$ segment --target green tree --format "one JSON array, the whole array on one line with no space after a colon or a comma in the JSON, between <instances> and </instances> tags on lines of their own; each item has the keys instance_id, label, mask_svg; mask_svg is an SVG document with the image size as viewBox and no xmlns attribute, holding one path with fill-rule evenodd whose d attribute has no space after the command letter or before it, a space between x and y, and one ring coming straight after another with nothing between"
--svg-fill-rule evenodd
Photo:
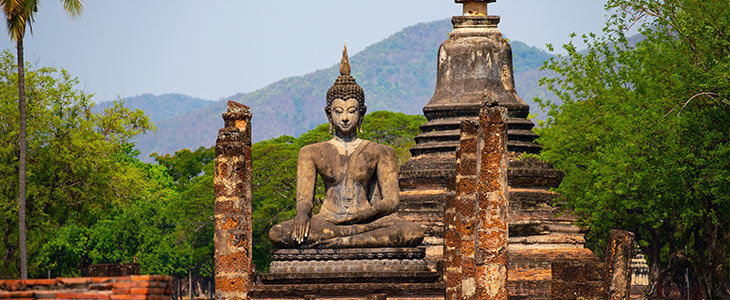
<instances>
[{"instance_id":1,"label":"green tree","mask_svg":"<svg viewBox=\"0 0 730 300\"><path fill-rule=\"evenodd\" d=\"M48 237L40 247L38 256L39 264L53 270L55 275L72 276L84 275L84 270L91 264L130 262L136 261L140 263L140 271L145 274L163 274L183 277L192 261L191 248L180 228L187 220L187 215L180 215L178 210L180 195L175 187L175 183L165 167L157 164L145 163L136 158L140 152L133 149L133 145L127 143L111 156L114 160L114 167L123 171L114 176L125 175L135 188L133 194L124 193L124 197L114 205L106 208L88 223L68 222L57 230L55 235Z\"/></svg>"},{"instance_id":2,"label":"green tree","mask_svg":"<svg viewBox=\"0 0 730 300\"><path fill-rule=\"evenodd\" d=\"M213 260L214 250L213 237L214 225L213 210L215 198L213 187L214 149L200 147L195 151L184 149L177 151L173 155L167 154L163 156L155 154L150 155L161 165L165 166L169 173L176 182L176 189L179 195L169 206L169 215L175 220L176 226L175 230L180 238L185 240L189 248L190 263L185 266L191 274L206 277L213 277Z\"/></svg>"},{"instance_id":3,"label":"green tree","mask_svg":"<svg viewBox=\"0 0 730 300\"><path fill-rule=\"evenodd\" d=\"M169 154L161 155L154 153L150 155L157 163L166 167L173 180L184 183L183 185L202 173L204 166L213 161L215 156L213 148L206 148L201 146L195 152L188 149L183 149L176 151L173 155Z\"/></svg>"},{"instance_id":4,"label":"green tree","mask_svg":"<svg viewBox=\"0 0 730 300\"><path fill-rule=\"evenodd\" d=\"M23 40L27 27L31 28L32 23L34 16L38 9L38 0L0 0L0 4L5 15L7 27L11 40L16 41L17 55L17 68L18 72L17 81L19 116L19 133L18 137L19 151L19 188L18 192L19 218L19 228L20 260L21 278L26 279L28 275L27 268L27 259L25 217L26 217L26 156L27 152L26 137L26 109L25 80ZM80 0L62 0L65 12L73 16L81 14L82 5Z\"/></svg>"},{"instance_id":5,"label":"green tree","mask_svg":"<svg viewBox=\"0 0 730 300\"><path fill-rule=\"evenodd\" d=\"M568 54L546 64L547 68L557 72L557 77L543 79L543 83L564 101L559 106L547 101L542 101L549 111L549 119L542 125L540 143L545 147L541 157L566 173L557 191L562 195L563 204L572 210L589 229L588 245L601 254L611 227L635 232L640 250L648 256L652 286L674 279L680 287L684 285L684 267L689 267L707 299L729 299L730 291L730 130L730 12L725 1L677 0L608 0L607 7L610 16L602 36L582 36L588 48L579 52L572 43L563 46ZM633 26L639 26L641 40L628 39L625 33Z\"/></svg>"},{"instance_id":6,"label":"green tree","mask_svg":"<svg viewBox=\"0 0 730 300\"><path fill-rule=\"evenodd\" d=\"M110 213L113 207L128 205L134 197L154 197L150 194L157 190L138 168L122 159L131 138L152 128L144 112L125 109L120 102L99 114L92 114L90 96L74 88L79 83L65 71L51 68L34 68L29 66L26 75L26 85L28 105L28 171L27 209L34 217L28 220L27 229L29 233L28 246L30 257L28 267L29 273L35 276L45 275L47 269L40 257L41 246L65 226L75 225L83 229L90 227ZM16 121L20 112L13 101L17 88L17 71L14 64L15 58L7 51L0 53L0 145L0 207L0 226L4 236L0 249L3 259L0 263L0 277L18 277L21 268L18 263L20 244L18 192L19 144L15 143L21 131Z\"/></svg>"}]
</instances>

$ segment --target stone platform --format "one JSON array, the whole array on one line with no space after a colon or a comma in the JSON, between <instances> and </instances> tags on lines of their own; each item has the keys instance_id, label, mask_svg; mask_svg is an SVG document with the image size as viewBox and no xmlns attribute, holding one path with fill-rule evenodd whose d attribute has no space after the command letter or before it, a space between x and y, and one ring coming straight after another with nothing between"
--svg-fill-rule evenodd
<instances>
[{"instance_id":1,"label":"stone platform","mask_svg":"<svg viewBox=\"0 0 730 300\"><path fill-rule=\"evenodd\" d=\"M423 272L428 270L425 259L425 248L393 247L391 248L355 248L333 249L279 249L272 253L273 260L270 266L270 273L275 274L344 273L377 272Z\"/></svg>"},{"instance_id":2,"label":"stone platform","mask_svg":"<svg viewBox=\"0 0 730 300\"><path fill-rule=\"evenodd\" d=\"M400 299L427 299L439 300L444 299L443 293L446 285L442 282L420 283L412 283L406 282L392 281L385 283L338 283L300 284L255 284L249 293L250 299L364 299L387 299L391 300Z\"/></svg>"},{"instance_id":3,"label":"stone platform","mask_svg":"<svg viewBox=\"0 0 730 300\"><path fill-rule=\"evenodd\" d=\"M416 248L410 247L393 247L391 248L355 248L333 249L279 249L272 253L273 261L270 266L270 273L258 275L250 293L251 299L270 299L326 297L356 297L371 296L378 300L380 295L391 297L418 295L438 299L443 296L444 284L441 280L441 273L428 270L425 259L425 247Z\"/></svg>"}]
</instances>

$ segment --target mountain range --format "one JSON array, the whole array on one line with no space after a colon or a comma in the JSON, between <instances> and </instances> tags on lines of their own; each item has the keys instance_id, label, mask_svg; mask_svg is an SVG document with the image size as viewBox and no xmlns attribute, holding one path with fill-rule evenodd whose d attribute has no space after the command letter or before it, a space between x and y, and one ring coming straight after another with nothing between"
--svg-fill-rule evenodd
<instances>
[{"instance_id":1,"label":"mountain range","mask_svg":"<svg viewBox=\"0 0 730 300\"><path fill-rule=\"evenodd\" d=\"M158 96L147 94L125 99L125 106L146 111L158 129L155 133L149 133L137 138L136 142L144 160L151 153L166 154L184 148L194 149L200 146L208 147L214 144L218 129L222 127L221 114L226 110L226 101L231 100L250 106L252 115L253 142L283 135L297 136L326 121L323 109L327 90L338 76L339 57L333 57L334 64L328 68L315 71L305 75L285 78L252 92L235 94L216 101L211 101L178 94L166 94ZM365 91L366 103L369 112L385 110L414 114L422 114L422 107L429 101L435 88L436 74L436 59L439 46L447 37L452 28L450 20L441 20L410 26L378 42L351 56L352 75ZM514 77L517 91L532 108L531 112L538 113L537 119L544 117L531 99L536 96L553 98L547 90L538 86L538 79L548 74L538 69L552 55L518 41L510 41L513 52ZM109 101L97 104L97 109L109 107Z\"/></svg>"}]
</instances>

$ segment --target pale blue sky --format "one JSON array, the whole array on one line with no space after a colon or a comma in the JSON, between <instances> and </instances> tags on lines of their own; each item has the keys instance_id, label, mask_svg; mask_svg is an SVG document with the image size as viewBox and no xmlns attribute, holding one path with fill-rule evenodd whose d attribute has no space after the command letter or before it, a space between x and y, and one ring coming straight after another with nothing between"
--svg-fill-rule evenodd
<instances>
[{"instance_id":1,"label":"pale blue sky","mask_svg":"<svg viewBox=\"0 0 730 300\"><path fill-rule=\"evenodd\" d=\"M283 0L276 1L222 0L195 1L183 0L86 0L84 14L75 20L65 16L57 0L43 0L32 33L25 40L26 60L36 64L63 67L79 78L81 89L96 94L95 101L102 101L145 93L180 93L212 100L242 92L252 91L285 77L300 75L330 66L339 61L343 42L347 42L351 55L407 26L417 23L449 18L461 14L461 6L452 0L319 0L305 1ZM567 42L569 33L600 32L604 22L603 0L500 0L490 5L489 13L501 16L500 30L509 37L543 49L546 42L558 45ZM15 48L6 36L0 39L0 48Z\"/></svg>"}]
</instances>

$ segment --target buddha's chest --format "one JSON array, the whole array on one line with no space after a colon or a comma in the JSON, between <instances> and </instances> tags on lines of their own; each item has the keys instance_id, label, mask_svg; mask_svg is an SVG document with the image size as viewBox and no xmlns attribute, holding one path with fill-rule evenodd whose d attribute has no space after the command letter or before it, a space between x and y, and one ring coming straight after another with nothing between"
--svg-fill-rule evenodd
<instances>
[{"instance_id":1,"label":"buddha's chest","mask_svg":"<svg viewBox=\"0 0 730 300\"><path fill-rule=\"evenodd\" d=\"M328 185L337 185L346 181L357 182L366 185L370 180L377 168L377 158L371 154L366 152L355 153L349 156L340 154L326 155L316 165L317 172Z\"/></svg>"}]
</instances>

